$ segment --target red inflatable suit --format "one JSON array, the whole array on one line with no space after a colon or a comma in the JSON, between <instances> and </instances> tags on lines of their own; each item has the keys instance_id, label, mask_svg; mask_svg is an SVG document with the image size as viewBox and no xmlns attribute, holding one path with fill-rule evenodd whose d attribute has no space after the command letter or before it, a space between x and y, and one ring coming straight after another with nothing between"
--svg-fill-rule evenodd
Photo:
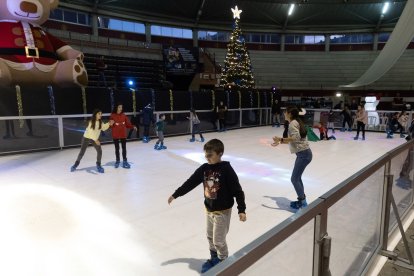
<instances>
[{"instance_id":1,"label":"red inflatable suit","mask_svg":"<svg viewBox=\"0 0 414 276\"><path fill-rule=\"evenodd\" d=\"M54 84L61 86L69 86L73 85L86 86L88 81L86 69L83 64L83 54L52 35L44 31L38 24L44 23L49 17L50 10L57 6L59 0L32 0L28 1L18 0L0 0L0 85L35 84L47 85Z\"/></svg>"}]
</instances>

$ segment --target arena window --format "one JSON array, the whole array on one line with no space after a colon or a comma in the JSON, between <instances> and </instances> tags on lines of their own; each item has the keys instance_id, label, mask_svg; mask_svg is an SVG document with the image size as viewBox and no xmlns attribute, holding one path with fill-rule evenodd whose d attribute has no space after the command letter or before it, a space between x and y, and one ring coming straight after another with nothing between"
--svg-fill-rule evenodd
<instances>
[{"instance_id":1,"label":"arena window","mask_svg":"<svg viewBox=\"0 0 414 276\"><path fill-rule=\"evenodd\" d=\"M325 42L325 36L321 35L286 35L285 42L287 44L324 44Z\"/></svg>"},{"instance_id":2,"label":"arena window","mask_svg":"<svg viewBox=\"0 0 414 276\"><path fill-rule=\"evenodd\" d=\"M192 30L188 29L177 28L162 26L151 25L151 34L154 35L169 37L174 37L181 38L192 39Z\"/></svg>"},{"instance_id":3,"label":"arena window","mask_svg":"<svg viewBox=\"0 0 414 276\"><path fill-rule=\"evenodd\" d=\"M229 32L211 31L198 31L198 39L201 40L217 41L221 41L228 42L230 38L230 34Z\"/></svg>"},{"instance_id":4,"label":"arena window","mask_svg":"<svg viewBox=\"0 0 414 276\"><path fill-rule=\"evenodd\" d=\"M70 10L58 8L50 12L50 18L51 20L60 21L78 24L83 25L89 25L89 17L87 13L86 13Z\"/></svg>"},{"instance_id":5,"label":"arena window","mask_svg":"<svg viewBox=\"0 0 414 276\"><path fill-rule=\"evenodd\" d=\"M245 35L244 33L245 41L248 43L252 43L271 44L280 44L280 35L276 34L272 34L256 33L246 33Z\"/></svg>"},{"instance_id":6,"label":"arena window","mask_svg":"<svg viewBox=\"0 0 414 276\"><path fill-rule=\"evenodd\" d=\"M102 28L113 30L121 31L144 34L145 32L145 25L142 23L133 22L129 21L121 20L113 18L103 17L99 17L98 19L99 23L99 27Z\"/></svg>"},{"instance_id":7,"label":"arena window","mask_svg":"<svg viewBox=\"0 0 414 276\"><path fill-rule=\"evenodd\" d=\"M378 38L378 42L387 42L389 38L391 33L379 33Z\"/></svg>"},{"instance_id":8,"label":"arena window","mask_svg":"<svg viewBox=\"0 0 414 276\"><path fill-rule=\"evenodd\" d=\"M330 43L333 44L368 44L373 43L373 34L336 34L330 36Z\"/></svg>"}]
</instances>

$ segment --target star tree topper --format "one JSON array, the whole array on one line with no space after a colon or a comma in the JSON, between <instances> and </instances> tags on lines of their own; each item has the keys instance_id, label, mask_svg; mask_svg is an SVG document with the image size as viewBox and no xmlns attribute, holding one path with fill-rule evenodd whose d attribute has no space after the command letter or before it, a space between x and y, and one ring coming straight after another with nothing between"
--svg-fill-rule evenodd
<instances>
[{"instance_id":1,"label":"star tree topper","mask_svg":"<svg viewBox=\"0 0 414 276\"><path fill-rule=\"evenodd\" d=\"M242 11L243 10L239 10L237 6L237 4L234 9L232 7L231 10L233 13L233 18L236 19L236 18L240 19L240 15Z\"/></svg>"}]
</instances>

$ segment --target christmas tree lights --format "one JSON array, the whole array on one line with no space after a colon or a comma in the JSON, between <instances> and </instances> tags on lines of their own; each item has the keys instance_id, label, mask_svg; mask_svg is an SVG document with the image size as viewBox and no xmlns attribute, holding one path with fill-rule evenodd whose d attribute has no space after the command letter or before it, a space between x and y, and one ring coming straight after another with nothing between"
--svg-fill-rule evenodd
<instances>
[{"instance_id":1,"label":"christmas tree lights","mask_svg":"<svg viewBox=\"0 0 414 276\"><path fill-rule=\"evenodd\" d=\"M234 19L233 29L227 49L227 53L225 59L220 82L220 86L224 87L237 90L242 89L242 90L254 88L255 84L254 78L252 72L252 68L250 59L249 54L246 47L244 38L241 30L239 24L241 9L240 11L237 6L232 10Z\"/></svg>"}]
</instances>

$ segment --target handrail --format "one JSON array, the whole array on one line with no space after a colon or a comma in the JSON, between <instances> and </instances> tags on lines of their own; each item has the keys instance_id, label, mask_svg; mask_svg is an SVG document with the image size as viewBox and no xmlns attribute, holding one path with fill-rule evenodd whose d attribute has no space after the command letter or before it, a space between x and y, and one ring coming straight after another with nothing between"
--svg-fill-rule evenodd
<instances>
[{"instance_id":1,"label":"handrail","mask_svg":"<svg viewBox=\"0 0 414 276\"><path fill-rule=\"evenodd\" d=\"M5 155L18 153L38 151L50 149L62 149L67 147L71 147L79 145L80 139L78 143L73 141L73 136L68 137L67 133L74 130L70 122L68 128L66 128L65 120L71 119L80 120L85 120L90 118L92 114L72 114L68 115L51 115L29 116L8 116L0 117L0 123L6 122L6 127L10 126L8 121L18 120L22 123L26 122L24 120L54 120L58 121L51 124L57 127L52 131L56 131L55 135L49 136L50 147L38 145L27 141L22 141L22 145L15 143L5 143L3 148L0 149L0 156ZM228 126L228 129L236 129L241 128L267 125L270 121L270 108L265 108L255 107L257 108L228 109L229 112L234 112L231 120L233 123ZM171 125L171 132L167 133L167 136L185 135L191 133L191 125L187 128L174 128L172 123ZM189 115L190 110L178 110L174 111L167 110L163 111L154 111L154 118L163 113L169 115L178 114ZM252 111L256 114L254 122L247 119L243 121L246 115ZM198 113L203 114L214 113L216 109L211 109L207 110L197 110ZM13 127L9 134L9 128L7 128L6 136L15 136ZM126 115L132 116L136 115L141 111L137 110L136 112L125 112ZM203 131L206 132L216 131L216 129L210 128ZM106 121L111 114L109 113L104 113L104 115ZM84 126L78 127L82 129L75 130L82 133ZM51 144L58 141L58 145ZM104 144L111 141L102 141ZM27 126L31 129L31 124ZM184 116L180 116L182 120ZM150 135L153 135L152 130ZM20 128L24 125L22 124Z\"/></svg>"},{"instance_id":2,"label":"handrail","mask_svg":"<svg viewBox=\"0 0 414 276\"><path fill-rule=\"evenodd\" d=\"M414 149L414 139L404 144L385 154L336 186L311 203L307 208L301 210L285 220L242 248L222 262L208 271L205 275L237 275L241 273L264 256L310 221L326 211L350 192L357 187L366 179L388 163L397 155L408 149Z\"/></svg>"},{"instance_id":3,"label":"handrail","mask_svg":"<svg viewBox=\"0 0 414 276\"><path fill-rule=\"evenodd\" d=\"M0 121L3 120L8 120L31 119L47 119L70 118L79 118L88 117L92 115L91 113L88 113L84 114L80 114L58 115L43 115L21 116L23 117L15 116L0 116ZM183 110L173 111L167 110L165 111L155 111L152 113L157 114L162 114L160 113L169 114L173 114L188 113L191 111L187 110ZM261 110L269 110L272 108L261 107L263 108L250 108L232 109L228 109L228 111L238 111ZM208 112L212 112L215 111L211 109L209 110L197 110L197 112L204 113ZM102 116L107 117L111 115L111 113L103 113ZM126 115L134 115L134 112L125 112Z\"/></svg>"},{"instance_id":4,"label":"handrail","mask_svg":"<svg viewBox=\"0 0 414 276\"><path fill-rule=\"evenodd\" d=\"M206 273L206 275L238 275L265 255L281 243L293 233L309 222L313 219L325 209L323 199L317 199L307 206L308 207L286 219L253 241L248 244Z\"/></svg>"}]
</instances>

